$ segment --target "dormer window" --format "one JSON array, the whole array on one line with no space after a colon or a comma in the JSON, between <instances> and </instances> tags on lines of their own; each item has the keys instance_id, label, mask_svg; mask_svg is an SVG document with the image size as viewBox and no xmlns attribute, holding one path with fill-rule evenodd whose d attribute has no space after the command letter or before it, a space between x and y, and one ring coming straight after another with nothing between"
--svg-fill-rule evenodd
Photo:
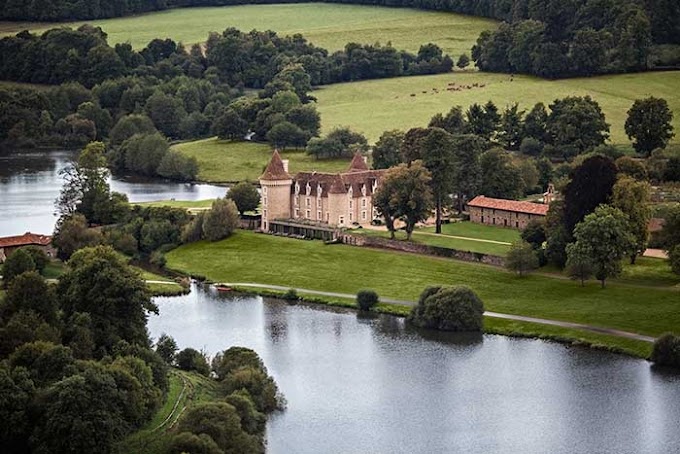
<instances>
[{"instance_id":1,"label":"dormer window","mask_svg":"<svg viewBox=\"0 0 680 454\"><path fill-rule=\"evenodd\" d=\"M320 197L321 197L323 190L319 183L317 186L317 196Z\"/></svg>"},{"instance_id":2,"label":"dormer window","mask_svg":"<svg viewBox=\"0 0 680 454\"><path fill-rule=\"evenodd\" d=\"M296 182L295 185L295 194L296 196L299 195L300 191L300 187L298 182Z\"/></svg>"},{"instance_id":3,"label":"dormer window","mask_svg":"<svg viewBox=\"0 0 680 454\"><path fill-rule=\"evenodd\" d=\"M351 186L350 187L348 191L348 196L351 198L353 195L353 190Z\"/></svg>"},{"instance_id":4,"label":"dormer window","mask_svg":"<svg viewBox=\"0 0 680 454\"><path fill-rule=\"evenodd\" d=\"M378 184L377 180L374 180L373 183L372 188L372 192L375 193L377 189Z\"/></svg>"},{"instance_id":5,"label":"dormer window","mask_svg":"<svg viewBox=\"0 0 680 454\"><path fill-rule=\"evenodd\" d=\"M365 184L363 184L362 187L361 192L363 197L365 197L367 193L367 189Z\"/></svg>"},{"instance_id":6,"label":"dormer window","mask_svg":"<svg viewBox=\"0 0 680 454\"><path fill-rule=\"evenodd\" d=\"M311 193L311 187L309 183L307 183L306 186L306 194L308 197Z\"/></svg>"}]
</instances>

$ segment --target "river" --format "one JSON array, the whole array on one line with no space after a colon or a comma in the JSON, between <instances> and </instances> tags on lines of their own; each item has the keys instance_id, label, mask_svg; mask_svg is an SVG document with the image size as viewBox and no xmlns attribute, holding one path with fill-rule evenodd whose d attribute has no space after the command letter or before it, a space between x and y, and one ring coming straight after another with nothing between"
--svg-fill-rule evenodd
<instances>
[{"instance_id":1,"label":"river","mask_svg":"<svg viewBox=\"0 0 680 454\"><path fill-rule=\"evenodd\" d=\"M173 336L181 348L192 346L212 354L236 344L257 350L288 401L287 411L274 415L267 426L268 453L440 453L663 454L680 452L680 376L654 371L646 361L619 355L542 341L498 336L415 332L406 328L402 319L390 316L362 317L351 311L326 309L320 306L292 305L280 300L224 294L196 287L188 296L156 299L161 313L150 318L148 326L153 338L165 332Z\"/></svg>"},{"instance_id":2,"label":"river","mask_svg":"<svg viewBox=\"0 0 680 454\"><path fill-rule=\"evenodd\" d=\"M0 154L0 237L22 234L28 231L43 234L52 234L57 219L54 213L54 203L59 194L63 182L58 173L77 155L70 151L33 151L14 151L10 154ZM188 184L154 179L138 178L112 178L110 182L112 190L126 194L131 202L141 202L170 199L183 200L200 200L221 197L225 195L227 188L208 184Z\"/></svg>"}]
</instances>

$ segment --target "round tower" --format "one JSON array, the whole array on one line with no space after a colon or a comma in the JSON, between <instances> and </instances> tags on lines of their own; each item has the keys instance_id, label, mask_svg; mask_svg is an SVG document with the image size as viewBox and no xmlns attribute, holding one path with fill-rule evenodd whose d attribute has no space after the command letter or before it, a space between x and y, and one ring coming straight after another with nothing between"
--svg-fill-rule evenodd
<instances>
[{"instance_id":1,"label":"round tower","mask_svg":"<svg viewBox=\"0 0 680 454\"><path fill-rule=\"evenodd\" d=\"M291 219L291 198L292 178L288 172L288 160L282 160L278 150L274 150L272 157L264 172L259 179L261 187L262 216L261 227L262 231L269 231L270 227L269 222L276 219Z\"/></svg>"}]
</instances>

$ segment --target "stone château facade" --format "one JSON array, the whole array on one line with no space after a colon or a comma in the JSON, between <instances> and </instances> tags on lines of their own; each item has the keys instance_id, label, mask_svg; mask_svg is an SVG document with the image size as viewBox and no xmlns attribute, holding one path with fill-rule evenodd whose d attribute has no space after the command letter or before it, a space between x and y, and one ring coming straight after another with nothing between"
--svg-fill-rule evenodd
<instances>
[{"instance_id":1,"label":"stone ch\u00e2teau facade","mask_svg":"<svg viewBox=\"0 0 680 454\"><path fill-rule=\"evenodd\" d=\"M343 173L300 172L293 176L288 173L288 162L282 158L276 149L266 169L260 178L262 205L262 217L261 230L270 231L270 222L276 220L293 220L305 223L322 224L335 227L370 224L375 215L372 199L384 170L370 170L362 156L358 152L354 157L347 171Z\"/></svg>"}]
</instances>

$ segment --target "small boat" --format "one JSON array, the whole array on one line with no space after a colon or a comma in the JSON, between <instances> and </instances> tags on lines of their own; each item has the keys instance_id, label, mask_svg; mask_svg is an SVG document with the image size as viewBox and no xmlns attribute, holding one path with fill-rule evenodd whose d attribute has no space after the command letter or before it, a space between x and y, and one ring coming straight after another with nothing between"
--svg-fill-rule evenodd
<instances>
[{"instance_id":1,"label":"small boat","mask_svg":"<svg viewBox=\"0 0 680 454\"><path fill-rule=\"evenodd\" d=\"M221 284L219 285L215 285L216 290L219 292L228 292L233 290L232 288L225 285L221 285Z\"/></svg>"}]
</instances>

